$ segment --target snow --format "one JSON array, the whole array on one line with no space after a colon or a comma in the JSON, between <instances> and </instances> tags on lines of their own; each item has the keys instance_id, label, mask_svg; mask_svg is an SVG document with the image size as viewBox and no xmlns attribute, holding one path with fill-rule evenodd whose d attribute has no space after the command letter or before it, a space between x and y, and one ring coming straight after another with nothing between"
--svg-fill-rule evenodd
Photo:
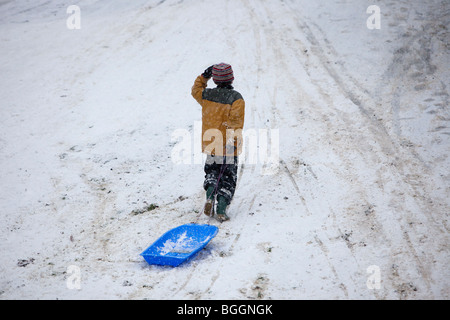
<instances>
[{"instance_id":1,"label":"snow","mask_svg":"<svg viewBox=\"0 0 450 320\"><path fill-rule=\"evenodd\" d=\"M0 299L449 299L450 293L448 222L449 211L449 98L448 1L379 1L381 29L368 30L366 10L373 1L240 0L142 1L55 0L12 1L0 1L0 123ZM264 163L264 153L258 153L256 163L247 157L241 158L237 191L228 212L231 220L222 224L199 213L204 203L202 155L198 155L200 107L189 93L196 76L213 63L230 62L235 72L235 87L246 99L245 133L264 147L264 137L279 144L275 162ZM220 232L194 259L176 268L148 265L139 254L167 230L192 222L218 225ZM80 7L81 29L67 29L68 5ZM182 140L188 147L183 161L175 160ZM79 288L68 285L79 276Z\"/></svg>"},{"instance_id":2,"label":"snow","mask_svg":"<svg viewBox=\"0 0 450 320\"><path fill-rule=\"evenodd\" d=\"M187 230L182 234L174 241L171 239L169 239L164 242L162 247L158 247L157 250L159 255L164 256L170 253L191 253L196 247L199 242L195 238L187 236ZM207 237L204 242L208 242L210 237Z\"/></svg>"}]
</instances>

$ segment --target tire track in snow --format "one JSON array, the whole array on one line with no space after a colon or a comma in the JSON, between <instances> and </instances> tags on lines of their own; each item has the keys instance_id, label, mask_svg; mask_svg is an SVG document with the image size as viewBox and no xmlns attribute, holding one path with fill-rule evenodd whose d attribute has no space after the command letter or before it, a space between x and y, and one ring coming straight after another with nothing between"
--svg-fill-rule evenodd
<instances>
[{"instance_id":1,"label":"tire track in snow","mask_svg":"<svg viewBox=\"0 0 450 320\"><path fill-rule=\"evenodd\" d=\"M247 0L246 4L251 15L253 26L259 26L259 29L265 30L264 36L267 38L266 42L271 44L270 48L265 48L266 56L274 55L276 61L280 64L280 68L285 69L284 76L288 78L290 82L294 84L298 91L297 93L302 100L310 101L310 104L314 104L308 97L306 93L301 91L302 85L292 73L293 68L285 63L287 60L283 48L285 44L282 37L279 37L273 34L270 28L264 28L266 21L270 21L271 15L266 6L261 5L257 8L264 10L264 13L259 13L261 17L257 16L257 11L256 7L250 8ZM283 115L287 110L281 110L277 105L277 85L273 90L273 94L268 97L270 104L271 113L270 120L271 125L275 127L288 123ZM308 217L312 215L304 196L297 183L295 176L290 170L285 160L280 157L280 161L281 170L279 174L284 173L289 179L303 205ZM316 235L315 240L321 251L327 259L328 265L334 278L340 283L339 287L342 291L345 298L349 298L348 290L346 286L340 278L335 268L329 255L330 250ZM317 181L317 177L309 166L309 171ZM298 113L293 112L300 122L304 119L298 118ZM350 253L356 261L354 254L351 251ZM331 207L328 203L328 209L331 210ZM301 52L305 51L302 48ZM315 195L311 194L312 198ZM268 89L266 92L270 92ZM297 72L299 71L294 68Z\"/></svg>"},{"instance_id":2,"label":"tire track in snow","mask_svg":"<svg viewBox=\"0 0 450 320\"><path fill-rule=\"evenodd\" d=\"M329 249L328 249L317 235L315 235L314 238L316 242L319 246L327 260L329 267L333 274L335 278L336 279L340 282L339 287L343 292L346 299L350 298L349 297L348 292L346 285L340 280L339 281L340 277L329 257Z\"/></svg>"},{"instance_id":3,"label":"tire track in snow","mask_svg":"<svg viewBox=\"0 0 450 320\"><path fill-rule=\"evenodd\" d=\"M307 38L320 61L322 66L338 86L341 92L346 96L358 107L361 112L369 121L368 129L372 131L374 136L380 144L385 155L392 157L402 150L402 157L410 158L407 153L410 152L413 158L416 158L419 162L408 159L408 161L400 161L396 162L396 166L399 170L402 180L417 193L423 194L423 191L416 188L417 184L413 183L410 178L410 172L415 172L418 177L424 172L428 174L428 170L422 159L409 148L402 148L400 144L391 137L383 123L377 118L373 107L376 103L373 98L363 86L352 77L348 71L340 64L335 68L329 61L333 61L328 55L338 57L339 55L335 49L327 39L324 31L316 24L309 21L297 14L295 8L291 11L298 16L298 24L300 29L305 32ZM431 220L434 224L438 224L433 215L429 213L434 211L429 207L430 199L424 196L425 200L422 205L423 211ZM322 94L328 100L329 106L333 106L333 102L328 94ZM313 26L321 36L316 36L312 28ZM418 169L414 166L406 166L410 163L418 164ZM427 185L427 181L422 181L422 185ZM421 38L424 32L416 36ZM448 231L448 227L444 226L445 230ZM325 53L327 50L330 54Z\"/></svg>"},{"instance_id":4,"label":"tire track in snow","mask_svg":"<svg viewBox=\"0 0 450 320\"><path fill-rule=\"evenodd\" d=\"M326 62L328 59L324 52L324 46L329 51L337 53L328 41L327 42L323 32L319 27L313 24L319 31L324 39L322 44L314 34L310 27L311 23L306 23L303 18L299 18L299 27L306 32L307 38L315 49L316 54L322 62L322 66L336 83L344 95L345 95L358 107L361 112L370 122L369 128L377 139L383 149L383 153L389 157L397 152L398 144L388 133L385 127L373 116L371 108L365 106L365 101L370 101L371 97L367 95L367 91L362 89L361 85L355 82L345 69L341 68L338 73L334 67ZM423 185L426 189L426 182L422 181L420 190L417 188L418 184L411 181L409 177L413 176L409 172L417 172L413 177L419 177L421 172L426 171L426 167L418 166L420 170L418 172L416 166L410 167L408 163L418 163L412 159L406 161L402 161L396 164L397 172L393 172L393 176L396 177L401 185L400 189L403 190L413 189L412 194L421 194L425 201L415 200L422 210L429 222L430 226L438 227L440 233L445 233L445 224L443 229L439 227L440 223L436 221L432 213L435 210L429 205L430 199L424 194ZM431 284L433 282L430 277L427 266L432 265L433 257L431 254L426 254L431 257L425 263L415 249L411 238L410 233L415 231L406 228L405 221L400 218L398 223L403 235L403 239L407 246L409 252L415 261L423 278L428 294L432 295ZM372 154L373 162L378 163L380 162L374 154ZM404 151L402 153L403 158L410 158ZM353 83L353 86L347 87L347 85ZM415 215L410 211L410 215ZM414 219L413 216L409 219Z\"/></svg>"},{"instance_id":5,"label":"tire track in snow","mask_svg":"<svg viewBox=\"0 0 450 320\"><path fill-rule=\"evenodd\" d=\"M327 56L325 50L336 53L330 42L326 40L324 32L319 28L320 39L314 35L312 27L302 19L296 18L299 28L306 31L307 39L310 41L309 48L313 48L314 57L319 58L320 64L325 71L336 84L342 94L354 103L368 122L368 130L363 134L367 135L369 131L372 137L376 137L383 154L380 160L380 155L373 153L368 153L364 150L356 149L365 163L374 163L375 168L379 162L389 163L389 159L396 151L396 141L391 138L382 123L375 117L371 115L373 110L369 106L371 98L361 84L356 81L345 69L337 67L338 69L327 63ZM404 218L400 217L397 220L407 247L410 255L416 262L425 282L426 291L431 292L431 281L428 274L426 265L415 250L409 233L414 231L407 229ZM389 173L403 184L400 188L408 190L411 186L411 180L407 177L413 177L410 175L405 175L401 173L415 168L406 169L406 165L402 163L402 170L395 171L400 164L396 164L388 168L388 173L377 170L379 177L380 190L383 191L386 179ZM333 100L329 94L316 82L318 90L329 106L333 107ZM345 114L334 108L341 122L345 123L348 128L355 126L354 122L347 118ZM275 49L277 52L275 56L280 57L284 61L283 57L285 50ZM327 130L330 142L335 138L330 134L335 130L330 126ZM271 43L274 48L279 48L280 42L276 37ZM299 191L294 178L285 170L294 186L295 190ZM341 159L347 162L347 167L352 168L352 162L345 156ZM285 76L289 77L292 82L296 83L295 77L291 76L289 72L285 72ZM264 25L263 20L269 22L270 18L265 19L260 19L255 25ZM432 211L425 203L423 210L426 214ZM306 47L297 41L294 46L300 46L301 50ZM353 174L352 182L360 180L356 174ZM374 224L379 228L383 226L382 220ZM281 160L282 167L288 169L285 162ZM255 7L252 19L257 19L255 16L257 11ZM390 235L386 234L382 238L389 239ZM414 219L414 213L410 212L411 219ZM416 190L414 183L413 188L416 193L421 190ZM316 24L312 24L313 28L318 28ZM298 48L292 51L299 52ZM342 234L339 228L336 229ZM434 224L439 226L439 222ZM274 104L275 98L271 103ZM287 17L290 14L286 12ZM300 64L304 63L300 60Z\"/></svg>"}]
</instances>

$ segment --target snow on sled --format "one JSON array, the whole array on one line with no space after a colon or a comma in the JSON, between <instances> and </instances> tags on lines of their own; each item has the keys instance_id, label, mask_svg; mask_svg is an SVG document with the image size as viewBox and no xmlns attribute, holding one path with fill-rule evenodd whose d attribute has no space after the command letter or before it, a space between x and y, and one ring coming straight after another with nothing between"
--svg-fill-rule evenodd
<instances>
[{"instance_id":1,"label":"snow on sled","mask_svg":"<svg viewBox=\"0 0 450 320\"><path fill-rule=\"evenodd\" d=\"M202 249L215 237L218 232L218 227L209 225L187 224L170 230L164 234L143 252L140 255L150 264L175 266L175 267L188 260L198 253Z\"/></svg>"}]
</instances>

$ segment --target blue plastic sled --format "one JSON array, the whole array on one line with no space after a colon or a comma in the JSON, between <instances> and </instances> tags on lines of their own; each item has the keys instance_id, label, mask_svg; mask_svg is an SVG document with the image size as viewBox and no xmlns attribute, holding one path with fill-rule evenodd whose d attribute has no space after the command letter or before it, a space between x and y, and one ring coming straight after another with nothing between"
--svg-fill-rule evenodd
<instances>
[{"instance_id":1,"label":"blue plastic sled","mask_svg":"<svg viewBox=\"0 0 450 320\"><path fill-rule=\"evenodd\" d=\"M188 260L198 253L202 249L215 237L218 232L218 227L209 225L186 224L168 231L157 240L140 255L150 264L175 266L175 267Z\"/></svg>"}]
</instances>

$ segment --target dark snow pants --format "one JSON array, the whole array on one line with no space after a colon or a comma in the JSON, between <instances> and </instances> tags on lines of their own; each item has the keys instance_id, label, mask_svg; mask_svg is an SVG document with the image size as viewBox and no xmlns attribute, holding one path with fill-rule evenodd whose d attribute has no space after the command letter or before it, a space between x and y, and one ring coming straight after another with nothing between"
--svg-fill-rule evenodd
<instances>
[{"instance_id":1,"label":"dark snow pants","mask_svg":"<svg viewBox=\"0 0 450 320\"><path fill-rule=\"evenodd\" d=\"M205 180L203 186L205 190L212 186L216 191L218 196L223 196L227 201L229 205L234 195L237 181L238 160L237 156L232 157L214 156L208 155L206 160L204 169L205 173Z\"/></svg>"}]
</instances>

